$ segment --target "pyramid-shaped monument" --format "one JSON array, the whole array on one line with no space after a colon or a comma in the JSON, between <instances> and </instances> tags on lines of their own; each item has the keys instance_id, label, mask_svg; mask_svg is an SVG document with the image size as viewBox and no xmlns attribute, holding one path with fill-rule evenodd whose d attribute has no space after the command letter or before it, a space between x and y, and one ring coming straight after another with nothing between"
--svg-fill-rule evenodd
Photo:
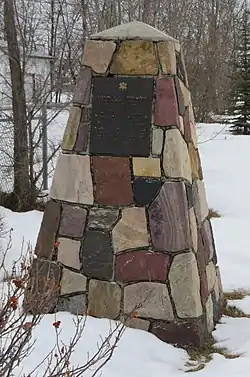
<instances>
[{"instance_id":1,"label":"pyramid-shaped monument","mask_svg":"<svg viewBox=\"0 0 250 377\"><path fill-rule=\"evenodd\" d=\"M165 341L183 346L202 346L218 320L223 299L220 277L205 191L197 142L195 123L182 49L178 41L142 22L133 22L98 33L85 42L83 59L62 144L62 152L58 159L50 194L50 199L46 207L35 251L37 257L32 264L30 284L25 297L25 308L33 313L42 312L64 311L126 321L126 325L149 331Z\"/></svg>"}]
</instances>

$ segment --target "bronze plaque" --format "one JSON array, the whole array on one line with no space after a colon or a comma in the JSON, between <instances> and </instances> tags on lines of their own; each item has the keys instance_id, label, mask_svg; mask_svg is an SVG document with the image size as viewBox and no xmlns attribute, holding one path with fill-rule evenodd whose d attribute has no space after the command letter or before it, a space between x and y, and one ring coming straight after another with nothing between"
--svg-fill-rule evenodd
<instances>
[{"instance_id":1,"label":"bronze plaque","mask_svg":"<svg viewBox=\"0 0 250 377\"><path fill-rule=\"evenodd\" d=\"M153 78L115 77L95 77L93 80L92 115L90 138L90 154L95 155L124 156L141 156L145 157L149 156L150 150L150 136L152 109L153 93Z\"/></svg>"}]
</instances>

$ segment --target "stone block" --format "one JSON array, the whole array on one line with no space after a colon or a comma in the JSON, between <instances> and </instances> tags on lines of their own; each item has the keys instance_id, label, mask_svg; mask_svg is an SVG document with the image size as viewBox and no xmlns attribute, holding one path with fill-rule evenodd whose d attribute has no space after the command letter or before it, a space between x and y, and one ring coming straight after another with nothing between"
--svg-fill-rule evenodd
<instances>
[{"instance_id":1,"label":"stone block","mask_svg":"<svg viewBox=\"0 0 250 377\"><path fill-rule=\"evenodd\" d=\"M132 160L133 168L133 172L135 176L154 177L161 177L161 175L160 158L152 158L134 157Z\"/></svg>"},{"instance_id":2,"label":"stone block","mask_svg":"<svg viewBox=\"0 0 250 377\"><path fill-rule=\"evenodd\" d=\"M133 190L134 200L135 204L140 205L147 205L151 203L158 193L162 185L160 180L159 179L155 179L138 177L134 179L133 186Z\"/></svg>"},{"instance_id":3,"label":"stone block","mask_svg":"<svg viewBox=\"0 0 250 377\"><path fill-rule=\"evenodd\" d=\"M30 273L30 279L28 287L26 288L24 300L24 307L25 311L30 313L34 315L41 314L46 314L52 312L55 308L59 296L61 271L60 267L55 263L47 260L43 260L39 258L33 260Z\"/></svg>"},{"instance_id":4,"label":"stone block","mask_svg":"<svg viewBox=\"0 0 250 377\"><path fill-rule=\"evenodd\" d=\"M60 212L61 208L60 204L52 201L48 201L45 208L41 225L35 249L35 254L39 257L47 258L51 258L54 251L54 247L56 235L58 230L60 219Z\"/></svg>"},{"instance_id":5,"label":"stone block","mask_svg":"<svg viewBox=\"0 0 250 377\"><path fill-rule=\"evenodd\" d=\"M186 179L191 182L192 178L191 165L187 146L178 129L171 129L166 131L166 135L164 148L163 159L163 168L166 176L172 178L182 178Z\"/></svg>"},{"instance_id":6,"label":"stone block","mask_svg":"<svg viewBox=\"0 0 250 377\"><path fill-rule=\"evenodd\" d=\"M193 180L198 179L200 179L200 169L198 157L196 149L194 147L193 143L189 143L188 145L188 149L190 158L192 174L192 178Z\"/></svg>"},{"instance_id":7,"label":"stone block","mask_svg":"<svg viewBox=\"0 0 250 377\"><path fill-rule=\"evenodd\" d=\"M130 328L142 330L148 331L150 324L151 323L147 320L139 318L134 318L132 319L128 319L125 321L125 325Z\"/></svg>"},{"instance_id":8,"label":"stone block","mask_svg":"<svg viewBox=\"0 0 250 377\"><path fill-rule=\"evenodd\" d=\"M59 245L58 246L58 251L57 260L64 265L75 269L79 271L81 267L80 258L80 248L81 244L80 241L76 241L71 239L63 238L59 238L58 241Z\"/></svg>"},{"instance_id":9,"label":"stone block","mask_svg":"<svg viewBox=\"0 0 250 377\"><path fill-rule=\"evenodd\" d=\"M188 89L180 79L178 79L182 94L183 96L185 109L187 106L188 108L191 103L191 95L189 90Z\"/></svg>"},{"instance_id":10,"label":"stone block","mask_svg":"<svg viewBox=\"0 0 250 377\"><path fill-rule=\"evenodd\" d=\"M93 173L95 185L95 199L96 203L106 205L116 206L125 205L130 205L133 201L133 197L131 181L130 163L129 158L115 157L103 157L95 156L92 157L93 169Z\"/></svg>"},{"instance_id":11,"label":"stone block","mask_svg":"<svg viewBox=\"0 0 250 377\"><path fill-rule=\"evenodd\" d=\"M204 321L200 318L196 318L194 319L188 319L184 321L178 322L169 323L163 322L154 322L152 326L151 332L163 341L175 345L186 347L195 347L199 348L205 345L207 337L206 331L204 330L205 326Z\"/></svg>"},{"instance_id":12,"label":"stone block","mask_svg":"<svg viewBox=\"0 0 250 377\"><path fill-rule=\"evenodd\" d=\"M58 302L57 309L58 312L62 311L63 312L65 311L75 315L85 315L86 313L86 294L79 294L77 295L64 297L60 297Z\"/></svg>"},{"instance_id":13,"label":"stone block","mask_svg":"<svg viewBox=\"0 0 250 377\"><path fill-rule=\"evenodd\" d=\"M177 99L179 115L182 116L184 115L185 111L185 106L184 97L180 83L180 81L178 77L176 75L174 79L176 92L177 94Z\"/></svg>"},{"instance_id":14,"label":"stone block","mask_svg":"<svg viewBox=\"0 0 250 377\"><path fill-rule=\"evenodd\" d=\"M87 230L83 242L82 251L83 273L89 277L107 280L111 279L113 275L113 251L112 253L110 234L102 231L96 230Z\"/></svg>"},{"instance_id":15,"label":"stone block","mask_svg":"<svg viewBox=\"0 0 250 377\"><path fill-rule=\"evenodd\" d=\"M160 126L179 126L179 116L177 99L174 81L173 77L158 77L156 84L156 98L154 120L154 124Z\"/></svg>"},{"instance_id":16,"label":"stone block","mask_svg":"<svg viewBox=\"0 0 250 377\"><path fill-rule=\"evenodd\" d=\"M179 116L179 129L182 135L184 135L184 121L183 116Z\"/></svg>"},{"instance_id":17,"label":"stone block","mask_svg":"<svg viewBox=\"0 0 250 377\"><path fill-rule=\"evenodd\" d=\"M152 132L153 132L152 139L152 154L155 155L161 155L163 146L163 130L158 128L154 128Z\"/></svg>"},{"instance_id":18,"label":"stone block","mask_svg":"<svg viewBox=\"0 0 250 377\"><path fill-rule=\"evenodd\" d=\"M189 210L189 217L191 233L192 239L192 243L193 249L196 253L198 249L198 235L196 219L195 215L194 210L195 209L191 208Z\"/></svg>"},{"instance_id":19,"label":"stone block","mask_svg":"<svg viewBox=\"0 0 250 377\"><path fill-rule=\"evenodd\" d=\"M156 53L155 48L153 42L145 41L141 40L133 41L129 40L121 43L118 50L114 55L110 70L110 74L127 75L158 75L158 65Z\"/></svg>"},{"instance_id":20,"label":"stone block","mask_svg":"<svg viewBox=\"0 0 250 377\"><path fill-rule=\"evenodd\" d=\"M138 316L146 318L162 319L168 321L172 321L174 317L172 306L166 284L164 284L153 282L143 282L129 285L124 288L124 313L130 314L136 311Z\"/></svg>"},{"instance_id":21,"label":"stone block","mask_svg":"<svg viewBox=\"0 0 250 377\"><path fill-rule=\"evenodd\" d=\"M207 254L205 251L203 241L201 235L200 229L198 229L198 244L197 261L199 269L199 271L204 271L209 261L209 259Z\"/></svg>"},{"instance_id":22,"label":"stone block","mask_svg":"<svg viewBox=\"0 0 250 377\"><path fill-rule=\"evenodd\" d=\"M176 60L175 47L174 42L170 41L166 41L157 43L159 60L160 60L161 70L162 74L165 74L176 75Z\"/></svg>"},{"instance_id":23,"label":"stone block","mask_svg":"<svg viewBox=\"0 0 250 377\"><path fill-rule=\"evenodd\" d=\"M149 245L147 229L147 222L145 210L144 208L125 208L122 212L122 216L119 222L117 223L112 232L114 251L117 252L133 248L139 248L144 247Z\"/></svg>"},{"instance_id":24,"label":"stone block","mask_svg":"<svg viewBox=\"0 0 250 377\"><path fill-rule=\"evenodd\" d=\"M69 115L68 119L61 146L63 150L67 150L71 151L75 148L74 147L77 137L78 129L80 124L81 116L82 111L80 107L74 106L72 106Z\"/></svg>"},{"instance_id":25,"label":"stone block","mask_svg":"<svg viewBox=\"0 0 250 377\"><path fill-rule=\"evenodd\" d=\"M86 209L77 206L73 206L65 204L63 204L62 209L61 220L59 230L59 234L60 236L77 238L81 238L83 235L84 230L86 221L87 211Z\"/></svg>"},{"instance_id":26,"label":"stone block","mask_svg":"<svg viewBox=\"0 0 250 377\"><path fill-rule=\"evenodd\" d=\"M200 273L200 277L201 287L200 285L201 301L204 306L205 305L207 301L209 295L208 284L206 270L202 270Z\"/></svg>"},{"instance_id":27,"label":"stone block","mask_svg":"<svg viewBox=\"0 0 250 377\"><path fill-rule=\"evenodd\" d=\"M90 211L88 221L88 227L96 229L109 230L113 229L114 226L118 220L120 212L119 210L113 209L100 208L96 208L92 207Z\"/></svg>"},{"instance_id":28,"label":"stone block","mask_svg":"<svg viewBox=\"0 0 250 377\"><path fill-rule=\"evenodd\" d=\"M88 303L88 314L92 316L102 318L117 319L120 313L121 297L121 289L116 283L97 280L90 280L89 286Z\"/></svg>"},{"instance_id":29,"label":"stone block","mask_svg":"<svg viewBox=\"0 0 250 377\"><path fill-rule=\"evenodd\" d=\"M171 265L169 273L169 280L171 289L171 293L174 301L178 317L181 318L197 317L201 316L203 311L202 308L200 296L200 280L198 272L197 263L194 255L192 252L188 252L175 256Z\"/></svg>"},{"instance_id":30,"label":"stone block","mask_svg":"<svg viewBox=\"0 0 250 377\"><path fill-rule=\"evenodd\" d=\"M143 40L156 42L161 41L172 41L178 44L179 42L175 39L151 26L139 21L133 21L131 22L122 24L100 32L91 36L90 38L96 40L139 40L143 39Z\"/></svg>"},{"instance_id":31,"label":"stone block","mask_svg":"<svg viewBox=\"0 0 250 377\"><path fill-rule=\"evenodd\" d=\"M116 281L124 284L133 282L148 281L156 281L166 283L167 273L170 257L165 254L142 250L138 250L133 252L128 252L117 255L115 259L115 279Z\"/></svg>"},{"instance_id":32,"label":"stone block","mask_svg":"<svg viewBox=\"0 0 250 377\"><path fill-rule=\"evenodd\" d=\"M74 104L77 104L81 106L85 106L89 105L90 101L91 92L92 80L92 72L91 68L83 66L80 69L80 70L74 92L73 101Z\"/></svg>"},{"instance_id":33,"label":"stone block","mask_svg":"<svg viewBox=\"0 0 250 377\"><path fill-rule=\"evenodd\" d=\"M88 107L84 107L83 109L82 107L82 112L78 129L77 137L75 142L74 149L75 152L84 153L88 151L88 143L89 141L88 136L90 125L90 108Z\"/></svg>"},{"instance_id":34,"label":"stone block","mask_svg":"<svg viewBox=\"0 0 250 377\"><path fill-rule=\"evenodd\" d=\"M206 197L205 186L203 181L199 180L195 180L193 183L192 191L194 204L194 207L197 220L199 226L201 226L202 222L207 218L208 214L209 211Z\"/></svg>"},{"instance_id":35,"label":"stone block","mask_svg":"<svg viewBox=\"0 0 250 377\"><path fill-rule=\"evenodd\" d=\"M57 163L53 179L50 195L52 198L64 201L82 204L93 204L93 187L91 174L90 169L90 160L89 156L85 156L64 154L60 154ZM65 171L68 174L65 177Z\"/></svg>"},{"instance_id":36,"label":"stone block","mask_svg":"<svg viewBox=\"0 0 250 377\"><path fill-rule=\"evenodd\" d=\"M218 266L216 266L216 275L217 277L215 285L218 284L218 294L219 292L218 297L220 306L224 304L224 299L222 283L221 277L220 270Z\"/></svg>"},{"instance_id":37,"label":"stone block","mask_svg":"<svg viewBox=\"0 0 250 377\"><path fill-rule=\"evenodd\" d=\"M113 54L116 48L116 44L111 41L102 41L86 40L84 45L83 64L90 67L95 73L102 74L106 73L112 59Z\"/></svg>"},{"instance_id":38,"label":"stone block","mask_svg":"<svg viewBox=\"0 0 250 377\"><path fill-rule=\"evenodd\" d=\"M205 254L206 252L206 258L208 261L212 260L215 252L215 248L213 236L211 223L210 220L206 219L202 224L201 229L201 233L204 249Z\"/></svg>"},{"instance_id":39,"label":"stone block","mask_svg":"<svg viewBox=\"0 0 250 377\"><path fill-rule=\"evenodd\" d=\"M212 297L210 294L206 303L206 316L208 332L211 333L214 329L214 321L213 316L214 318L214 313Z\"/></svg>"},{"instance_id":40,"label":"stone block","mask_svg":"<svg viewBox=\"0 0 250 377\"><path fill-rule=\"evenodd\" d=\"M198 146L198 143L196 131L196 127L194 117L193 111L192 104L188 104L190 105L185 109L184 118L183 116L184 122L184 136L187 143L191 142L193 143L195 148L199 147Z\"/></svg>"},{"instance_id":41,"label":"stone block","mask_svg":"<svg viewBox=\"0 0 250 377\"><path fill-rule=\"evenodd\" d=\"M81 292L85 292L86 291L87 279L83 274L77 273L65 268L63 268L62 273L61 284L61 289L60 294L63 295Z\"/></svg>"},{"instance_id":42,"label":"stone block","mask_svg":"<svg viewBox=\"0 0 250 377\"><path fill-rule=\"evenodd\" d=\"M181 48L180 46L180 52L176 52L176 56L177 70L177 75L183 82L186 86L188 86L187 77L187 75L184 61L183 56L182 46Z\"/></svg>"},{"instance_id":43,"label":"stone block","mask_svg":"<svg viewBox=\"0 0 250 377\"><path fill-rule=\"evenodd\" d=\"M153 246L156 251L163 251L174 252L192 248L192 243L189 219L188 206L186 194L185 185L183 182L165 182L159 193L150 206L148 211L149 215L149 222L152 242Z\"/></svg>"},{"instance_id":44,"label":"stone block","mask_svg":"<svg viewBox=\"0 0 250 377\"><path fill-rule=\"evenodd\" d=\"M208 284L208 291L211 292L214 288L217 276L216 273L216 269L213 262L211 261L206 267L206 272Z\"/></svg>"}]
</instances>

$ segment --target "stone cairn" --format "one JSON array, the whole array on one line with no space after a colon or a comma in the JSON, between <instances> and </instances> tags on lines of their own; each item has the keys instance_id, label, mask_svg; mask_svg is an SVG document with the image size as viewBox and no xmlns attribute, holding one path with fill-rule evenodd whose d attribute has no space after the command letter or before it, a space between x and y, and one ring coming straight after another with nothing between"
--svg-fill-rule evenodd
<instances>
[{"instance_id":1,"label":"stone cairn","mask_svg":"<svg viewBox=\"0 0 250 377\"><path fill-rule=\"evenodd\" d=\"M211 225L208 216L208 210L198 149L194 117L182 50L177 40L141 22L130 22L94 35L85 43L83 59L62 144L62 150L57 163L49 200L46 207L35 251L37 257L33 262L30 281L25 298L26 306L32 313L62 311L121 320L136 309L136 318L126 321L129 326L149 331L165 341L182 346L192 345L198 347L203 345L219 319L222 300L222 289ZM59 289L51 291L47 288L53 280ZM32 304L27 305L29 297L33 297Z\"/></svg>"}]
</instances>

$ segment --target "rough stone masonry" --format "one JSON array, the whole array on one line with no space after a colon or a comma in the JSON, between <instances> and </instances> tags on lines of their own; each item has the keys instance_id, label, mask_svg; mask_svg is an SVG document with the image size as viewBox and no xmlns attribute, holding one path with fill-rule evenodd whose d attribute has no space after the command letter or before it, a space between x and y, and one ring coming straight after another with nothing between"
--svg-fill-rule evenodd
<instances>
[{"instance_id":1,"label":"rough stone masonry","mask_svg":"<svg viewBox=\"0 0 250 377\"><path fill-rule=\"evenodd\" d=\"M208 210L198 149L193 111L181 46L175 39L141 22L130 22L94 35L85 43L82 66L80 71L56 169L50 194L50 200L46 207L35 251L37 257L33 262L29 287L25 299L26 308L33 313L63 311L122 320L136 309L137 317L126 322L130 326L149 331L164 341L183 346L202 346L220 318L220 309L222 302L222 289L211 225L208 216Z\"/></svg>"}]
</instances>

